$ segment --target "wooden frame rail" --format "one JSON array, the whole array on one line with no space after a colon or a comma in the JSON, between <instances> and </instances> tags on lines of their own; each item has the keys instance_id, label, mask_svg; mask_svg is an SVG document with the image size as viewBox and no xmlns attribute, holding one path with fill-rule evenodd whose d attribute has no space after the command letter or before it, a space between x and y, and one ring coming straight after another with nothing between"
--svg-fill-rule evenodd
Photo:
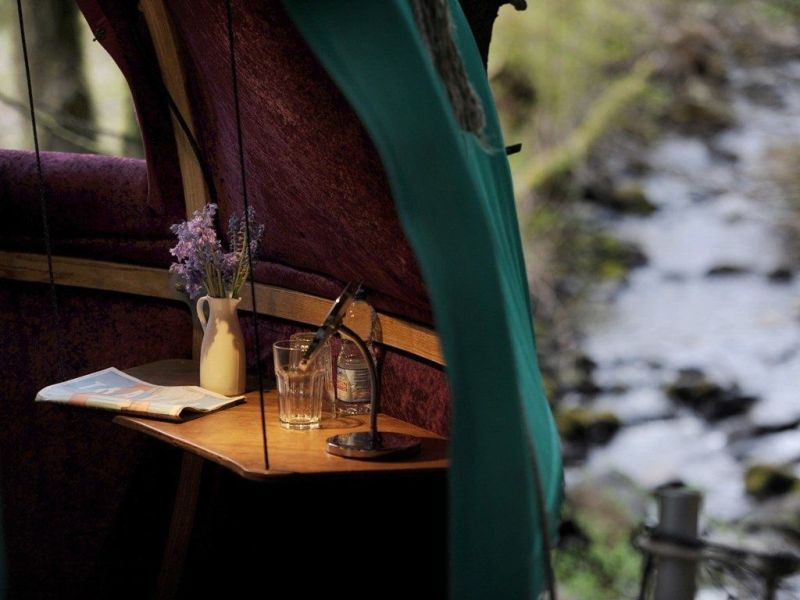
<instances>
[{"instance_id":1,"label":"wooden frame rail","mask_svg":"<svg viewBox=\"0 0 800 600\"><path fill-rule=\"evenodd\" d=\"M72 257L53 256L54 279L57 285L117 292L170 300L186 301L186 296L177 290L172 283L168 270L127 264ZM332 300L280 287L263 284L256 284L257 309L259 314L314 326L320 325L330 306ZM380 337L375 340L387 346L404 351L441 365L445 364L437 335L433 330L399 318L377 312L377 321ZM40 283L49 283L47 257L43 255L8 251L0 251L0 279ZM250 297L245 294L240 305L240 310L251 310Z\"/></svg>"}]
</instances>

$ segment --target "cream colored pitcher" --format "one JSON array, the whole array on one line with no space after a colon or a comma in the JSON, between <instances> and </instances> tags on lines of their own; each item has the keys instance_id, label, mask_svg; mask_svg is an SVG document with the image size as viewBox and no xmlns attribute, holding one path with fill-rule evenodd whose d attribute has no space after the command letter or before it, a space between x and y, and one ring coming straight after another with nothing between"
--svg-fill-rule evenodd
<instances>
[{"instance_id":1,"label":"cream colored pitcher","mask_svg":"<svg viewBox=\"0 0 800 600\"><path fill-rule=\"evenodd\" d=\"M196 303L197 313L204 332L201 348L200 361L200 386L206 389L223 395L230 396L243 394L245 390L245 347L237 312L237 306L240 302L240 298L221 298L202 296ZM209 317L205 317L204 303L209 305Z\"/></svg>"}]
</instances>

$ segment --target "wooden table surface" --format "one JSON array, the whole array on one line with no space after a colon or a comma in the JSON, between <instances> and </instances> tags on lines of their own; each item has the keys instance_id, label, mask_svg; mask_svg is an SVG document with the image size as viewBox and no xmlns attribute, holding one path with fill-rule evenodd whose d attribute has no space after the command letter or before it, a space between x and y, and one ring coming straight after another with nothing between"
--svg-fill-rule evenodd
<instances>
[{"instance_id":1,"label":"wooden table surface","mask_svg":"<svg viewBox=\"0 0 800 600\"><path fill-rule=\"evenodd\" d=\"M226 467L248 479L262 479L276 476L447 469L447 441L440 436L400 420L381 414L378 419L378 431L407 433L422 438L422 452L417 456L401 460L366 461L343 458L328 454L325 449L327 438L337 434L368 429L368 416L341 417L324 421L318 430L299 431L283 429L278 423L277 392L271 387L264 394L270 469L265 469L258 392L248 392L244 403L209 414L178 423L143 417L121 415L114 417L114 422L149 435ZM166 385L198 385L198 366L190 360L166 360L130 369L128 373L149 382Z\"/></svg>"}]
</instances>

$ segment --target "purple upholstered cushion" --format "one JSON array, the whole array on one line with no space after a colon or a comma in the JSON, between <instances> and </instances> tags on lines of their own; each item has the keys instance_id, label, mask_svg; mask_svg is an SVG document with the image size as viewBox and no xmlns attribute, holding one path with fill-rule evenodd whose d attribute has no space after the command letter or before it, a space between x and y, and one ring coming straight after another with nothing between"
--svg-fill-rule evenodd
<instances>
[{"instance_id":1,"label":"purple upholstered cushion","mask_svg":"<svg viewBox=\"0 0 800 600\"><path fill-rule=\"evenodd\" d=\"M155 210L148 203L147 169L144 161L128 158L83 154L44 152L42 158L50 230L54 253L115 261L166 266L170 258L168 250L173 241L168 225L181 219L184 211L182 196L166 201L162 211ZM38 181L34 152L0 150L0 203L4 213L0 223L0 248L32 252L44 252Z\"/></svg>"}]
</instances>

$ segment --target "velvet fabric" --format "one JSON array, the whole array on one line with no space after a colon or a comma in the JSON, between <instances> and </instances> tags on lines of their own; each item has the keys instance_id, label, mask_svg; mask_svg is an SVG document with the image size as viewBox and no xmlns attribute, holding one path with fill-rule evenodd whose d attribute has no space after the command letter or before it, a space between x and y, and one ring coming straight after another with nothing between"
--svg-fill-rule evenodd
<instances>
[{"instance_id":1,"label":"velvet fabric","mask_svg":"<svg viewBox=\"0 0 800 600\"><path fill-rule=\"evenodd\" d=\"M148 591L140 586L153 582L169 517L169 508L177 475L176 455L160 444L111 423L109 414L32 402L37 391L59 379L69 378L113 365L123 369L145 362L191 355L191 324L187 310L178 303L153 301L117 294L59 288L61 324L54 324L47 286L4 282L0 289L0 345L3 349L0 372L0 485L11 598L62 599L93 597L144 597Z\"/></svg>"},{"instance_id":2,"label":"velvet fabric","mask_svg":"<svg viewBox=\"0 0 800 600\"><path fill-rule=\"evenodd\" d=\"M165 267L170 263L169 247L174 244L174 236L169 230L169 225L182 219L184 211L181 196L164 203L161 211L154 210L148 202L147 168L143 160L98 155L46 152L41 155L45 181L49 225L55 254L59 254ZM44 253L44 248L35 153L27 151L0 150L0 202L5 216L0 222L0 249Z\"/></svg>"}]
</instances>

